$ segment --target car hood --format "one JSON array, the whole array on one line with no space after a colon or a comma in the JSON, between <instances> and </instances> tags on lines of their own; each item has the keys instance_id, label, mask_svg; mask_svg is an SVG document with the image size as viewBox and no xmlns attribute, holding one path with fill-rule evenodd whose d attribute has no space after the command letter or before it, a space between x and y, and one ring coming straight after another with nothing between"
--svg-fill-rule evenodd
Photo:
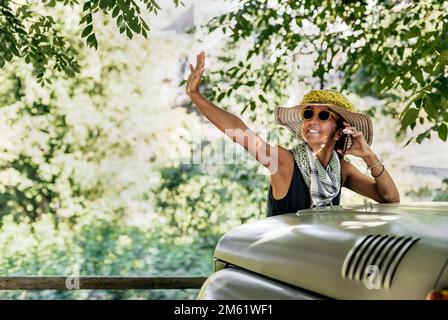
<instances>
[{"instance_id":1,"label":"car hood","mask_svg":"<svg viewBox=\"0 0 448 320\"><path fill-rule=\"evenodd\" d=\"M398 204L358 205L320 209L308 209L294 213L270 217L239 226L223 236L216 247L215 258L226 263L287 284L309 290L331 298L342 299L424 299L427 293L439 285L440 276L448 259L448 203L410 203Z\"/></svg>"}]
</instances>

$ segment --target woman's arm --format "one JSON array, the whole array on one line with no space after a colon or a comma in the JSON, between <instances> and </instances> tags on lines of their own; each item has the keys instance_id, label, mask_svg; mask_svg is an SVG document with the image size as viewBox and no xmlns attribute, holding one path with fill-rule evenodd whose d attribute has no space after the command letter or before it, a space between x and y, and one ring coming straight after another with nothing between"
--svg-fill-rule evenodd
<instances>
[{"instance_id":1,"label":"woman's arm","mask_svg":"<svg viewBox=\"0 0 448 320\"><path fill-rule=\"evenodd\" d=\"M341 162L341 169L345 172L346 178L344 186L353 191L381 203L390 202L400 202L400 195L391 177L385 168L384 171L380 176L375 178L369 177L361 172L354 166L348 162L342 159ZM374 176L379 174L382 170L381 166L375 168L371 171ZM367 159L366 162L369 167L371 159ZM379 173L375 171L379 169Z\"/></svg>"},{"instance_id":2,"label":"woman's arm","mask_svg":"<svg viewBox=\"0 0 448 320\"><path fill-rule=\"evenodd\" d=\"M367 176L362 173L356 168L345 160L341 160L341 167L345 172L347 177L344 186L358 193L368 197L378 202L400 202L400 195L393 180L382 163L380 163L378 158L369 147L364 138L362 132L357 132L355 127L350 127L348 123L344 122L346 127L343 131L344 133L351 134L353 139L353 144L347 152L349 154L360 157L364 160L368 167L372 167L371 172L373 178Z\"/></svg>"},{"instance_id":3,"label":"woman's arm","mask_svg":"<svg viewBox=\"0 0 448 320\"><path fill-rule=\"evenodd\" d=\"M363 158L368 167L376 166L371 169L371 174L375 181L375 185L383 201L381 202L400 202L400 196L395 184L392 178L382 163L378 163L380 162L377 156L372 152L371 154L364 157Z\"/></svg>"},{"instance_id":4,"label":"woman's arm","mask_svg":"<svg viewBox=\"0 0 448 320\"><path fill-rule=\"evenodd\" d=\"M201 77L204 70L205 58L205 53L201 52L197 57L196 67L190 66L191 73L187 81L187 86L186 90L188 95L192 101L206 118L221 131L229 137L235 142L243 146L257 161L270 170L271 174L276 174L279 166L279 152L284 153L288 151L276 145L271 145L259 137L256 133L249 129L241 119L231 113L224 110L218 107L201 95L199 88Z\"/></svg>"}]
</instances>

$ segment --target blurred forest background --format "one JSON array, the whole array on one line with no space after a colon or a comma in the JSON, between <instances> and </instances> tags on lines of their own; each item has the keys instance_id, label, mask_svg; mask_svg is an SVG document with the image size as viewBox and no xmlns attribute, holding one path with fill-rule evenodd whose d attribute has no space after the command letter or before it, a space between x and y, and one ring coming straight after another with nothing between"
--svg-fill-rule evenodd
<instances>
[{"instance_id":1,"label":"blurred forest background","mask_svg":"<svg viewBox=\"0 0 448 320\"><path fill-rule=\"evenodd\" d=\"M291 147L294 143L287 131L274 125L273 112L276 105L294 105L310 88L341 88L360 110L372 115L375 135L372 149L382 158L400 190L402 201L448 201L447 89L448 31L447 5L442 1L402 1L355 3L344 5L328 1L213 1L209 0L161 1L76 1L3 1L0 7L1 33L0 57L0 275L65 275L78 267L81 275L207 276L212 272L214 247L222 234L239 224L265 216L267 190L269 185L268 173L210 125L188 101L183 84L199 50L207 52L203 92L218 105L239 115L252 128L272 142ZM198 290L110 291L84 291L0 291L0 298L37 299L188 299L195 298ZM363 203L363 197L343 189L342 204ZM236 161L224 163L218 159L222 149L236 151ZM348 158L366 173L364 164L356 158ZM192 154L203 156L199 163L192 161Z\"/></svg>"}]
</instances>

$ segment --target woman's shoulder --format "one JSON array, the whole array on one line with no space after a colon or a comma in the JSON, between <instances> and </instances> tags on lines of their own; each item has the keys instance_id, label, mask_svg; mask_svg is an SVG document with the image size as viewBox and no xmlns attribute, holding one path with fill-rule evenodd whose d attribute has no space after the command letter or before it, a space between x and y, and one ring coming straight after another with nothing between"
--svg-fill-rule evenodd
<instances>
[{"instance_id":1,"label":"woman's shoulder","mask_svg":"<svg viewBox=\"0 0 448 320\"><path fill-rule=\"evenodd\" d=\"M275 174L271 174L271 178L280 177L284 180L289 181L291 177L294 170L294 164L295 162L293 153L289 150L279 145L278 146L277 150L278 154L276 158L278 159L278 164L277 169Z\"/></svg>"},{"instance_id":2,"label":"woman's shoulder","mask_svg":"<svg viewBox=\"0 0 448 320\"><path fill-rule=\"evenodd\" d=\"M293 162L294 160L294 156L291 150L288 149L279 145L278 146L278 158L280 163L283 162Z\"/></svg>"}]
</instances>

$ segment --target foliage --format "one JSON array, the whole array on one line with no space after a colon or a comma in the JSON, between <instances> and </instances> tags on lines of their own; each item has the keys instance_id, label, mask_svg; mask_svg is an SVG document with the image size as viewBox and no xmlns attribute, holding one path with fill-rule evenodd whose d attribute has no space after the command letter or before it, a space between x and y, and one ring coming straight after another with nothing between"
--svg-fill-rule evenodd
<instances>
[{"instance_id":1,"label":"foliage","mask_svg":"<svg viewBox=\"0 0 448 320\"><path fill-rule=\"evenodd\" d=\"M146 38L149 28L147 24L142 17L142 6L145 12L157 14L160 8L155 0L120 0L116 1L108 0L45 0L41 3L32 1L18 2L10 0L2 0L0 4L0 69L7 63L11 62L14 56L32 65L34 69L33 73L42 85L51 81L45 74L47 70L62 72L71 78L80 71L77 54L78 50L60 29L61 21L50 15L42 13L53 7L72 9L66 11L65 15L81 14L79 22L83 29L78 36L84 38L88 46L97 48L98 44L94 28L94 15L100 13L115 19L117 30L131 39L135 35L140 34ZM173 0L176 6L182 4L180 0Z\"/></svg>"},{"instance_id":2,"label":"foliage","mask_svg":"<svg viewBox=\"0 0 448 320\"><path fill-rule=\"evenodd\" d=\"M79 45L76 35L70 33L72 44L79 47L79 62L84 72L69 80L51 74L52 84L44 87L39 86L25 62L17 61L4 67L0 77L0 145L0 216L11 214L17 218L25 215L33 220L45 213L71 218L73 223L85 214L100 211L104 214L121 215L139 214L150 211L145 195L153 183L153 164L167 161L169 152L177 154L178 136L186 130L189 117L178 110L168 108L166 97L159 94L160 86L147 83L159 83L158 74L154 71L154 64L163 65L153 57L159 52L152 50L153 46L163 51L167 41L154 38L149 41L135 39L132 45L113 32L109 35L111 22L105 23L103 27L99 27L96 33L109 39L100 50L94 51ZM149 59L148 63L141 64L142 57ZM173 64L167 58L165 64Z\"/></svg>"},{"instance_id":3,"label":"foliage","mask_svg":"<svg viewBox=\"0 0 448 320\"><path fill-rule=\"evenodd\" d=\"M442 188L438 188L436 191L436 193L432 200L434 201L447 202L448 202L448 178L445 178L443 181L442 180L443 184Z\"/></svg>"},{"instance_id":4,"label":"foliage","mask_svg":"<svg viewBox=\"0 0 448 320\"><path fill-rule=\"evenodd\" d=\"M206 249L195 243L173 244L162 242L167 236L154 232L149 232L145 228L127 225L118 219L98 219L82 222L74 228L64 222L56 226L54 218L48 215L33 223L26 219L15 223L10 216L3 219L0 231L0 273L4 276L22 275L55 276L71 276L79 269L79 275L130 276L161 276L166 275L203 276L212 273L212 249ZM0 298L43 299L135 299L139 298L152 299L163 299L194 298L198 290L181 291L177 290L145 290L109 291L101 290L61 291L47 290L26 292L16 291L0 291Z\"/></svg>"},{"instance_id":5,"label":"foliage","mask_svg":"<svg viewBox=\"0 0 448 320\"><path fill-rule=\"evenodd\" d=\"M69 129L67 124L65 115L53 112L58 109L56 109L51 106L34 102L29 105L25 105L16 112L12 122L16 122L20 119L27 116L41 123L41 133L48 133L47 137L39 147L43 151L39 160L24 148L17 153L17 157L12 157L6 162L2 163L1 170L23 174L23 180L17 183L13 183L4 185L4 189L0 194L0 216L7 214L20 215L27 214L32 220L45 213L55 213L57 209L61 207L61 200L59 186L55 183L59 177L63 175L62 168L54 168L55 170L45 170L53 161L57 152L64 150L67 152L73 147L69 144L64 144L64 139ZM30 126L26 132L24 139L30 139L29 134L33 132ZM72 177L68 177L69 181L73 182ZM4 151L9 151L6 147Z\"/></svg>"},{"instance_id":6,"label":"foliage","mask_svg":"<svg viewBox=\"0 0 448 320\"><path fill-rule=\"evenodd\" d=\"M432 201L441 202L448 201L448 178L442 179L442 186L437 188L432 188L428 186L424 186L419 188L415 190L411 190L406 192L406 196L412 196L412 198L421 201Z\"/></svg>"},{"instance_id":7,"label":"foliage","mask_svg":"<svg viewBox=\"0 0 448 320\"><path fill-rule=\"evenodd\" d=\"M0 275L55 275L66 274L69 267L79 266L82 275L207 275L211 272L213 247L224 229L217 226L202 240L194 232L177 237L171 232L173 228L164 222L158 209L149 199L157 171L156 165L168 163L171 152L178 158L182 155L179 137L188 132L195 115L188 115L180 109L170 109L172 101L160 94L162 77L166 77L166 73L154 72L179 61L175 54L161 61L153 57L170 49L168 40L152 37L149 42L137 39L131 44L123 41L110 31L109 20L95 31L102 37L107 37L108 41L96 51L83 47L75 34L61 25L61 30L70 35L70 43L78 48L78 61L83 73L68 79L53 73L47 74L52 84L42 87L37 83L25 61L19 60L5 66L0 75L0 142L2 149L0 156L0 216L4 217L0 225L0 257ZM194 298L198 290L172 290L138 291L127 291L31 292L2 292L2 297L32 299L99 298L103 299L132 298L164 299L169 298ZM138 227L128 226L133 221ZM143 58L149 62L141 64Z\"/></svg>"},{"instance_id":8,"label":"foliage","mask_svg":"<svg viewBox=\"0 0 448 320\"><path fill-rule=\"evenodd\" d=\"M36 100L32 101L29 97L34 95L32 83L27 83L26 78L27 72L19 68L12 68L11 73L5 73L4 77L6 84L13 79L18 83L12 101L4 101L10 105L3 105L4 125L9 127L9 131L12 136L8 143L3 144L3 151L8 155L1 163L1 169L10 176L9 183L4 184L0 194L0 215L11 214L17 217L25 215L34 220L40 215L48 213L54 214L61 209L74 205L78 207L87 200L93 200L101 196L104 192L101 185L97 183L91 186L81 182L77 167L73 167L73 161L98 161L96 157L106 156L101 152L106 136L99 126L94 127L86 123L73 123L73 117L64 107L57 107L61 97L59 90L54 88L42 90ZM90 90L91 81L87 80L83 82L78 80L67 84L66 91L74 90L72 86L83 84L86 91ZM79 133L83 129L87 130L84 137ZM3 90L7 91L12 88L6 85ZM45 92L49 94L50 99L44 98ZM94 150L96 155L91 157ZM92 94L93 100L96 95Z\"/></svg>"},{"instance_id":9,"label":"foliage","mask_svg":"<svg viewBox=\"0 0 448 320\"><path fill-rule=\"evenodd\" d=\"M165 232L175 239L195 239L207 247L213 248L221 235L232 228L253 219L264 216L266 212L265 203L267 193L268 179L257 172L258 164L208 164L199 165L186 163L160 168L161 178L160 182L153 190L153 202L167 226ZM221 145L219 141L213 147Z\"/></svg>"},{"instance_id":10,"label":"foliage","mask_svg":"<svg viewBox=\"0 0 448 320\"><path fill-rule=\"evenodd\" d=\"M348 90L385 99L389 106L387 113L400 118L401 122L398 138L403 138L408 129L424 131L409 139L407 144L414 139L418 143L431 136L431 132L437 132L440 139L447 142L448 104L447 78L448 36L448 16L447 3L443 1L363 1L344 2L307 0L303 1L273 1L250 0L241 2L240 9L215 18L208 25L209 32L218 28L230 36L226 47L238 49L239 56L226 50L220 59L227 61L227 68L216 71L209 81L228 84L222 89L209 94L217 101L244 86L258 88L259 95L250 95L244 99L243 112L248 107L269 109L272 100L265 95L282 95L290 85L293 74L298 74L298 81L304 81L313 88L335 87L340 90ZM301 74L303 65L310 59L316 63L311 75ZM397 104L405 105L399 113Z\"/></svg>"}]
</instances>

